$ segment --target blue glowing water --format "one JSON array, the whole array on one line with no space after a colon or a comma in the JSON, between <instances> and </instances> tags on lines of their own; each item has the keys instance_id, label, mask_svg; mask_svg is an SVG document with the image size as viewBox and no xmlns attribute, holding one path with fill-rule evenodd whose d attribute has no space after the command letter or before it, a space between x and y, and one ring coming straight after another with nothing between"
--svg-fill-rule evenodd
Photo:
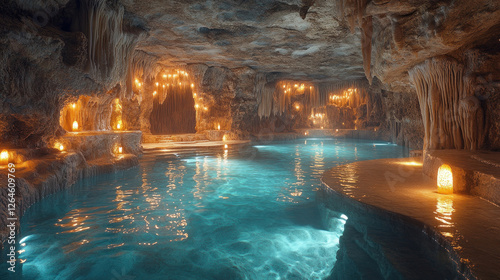
<instances>
[{"instance_id":1,"label":"blue glowing water","mask_svg":"<svg viewBox=\"0 0 500 280\"><path fill-rule=\"evenodd\" d=\"M319 186L322 173L333 166L354 161L403 156L404 152L400 146L376 142L333 139L310 139L299 141L250 146L228 150L216 149L177 154L145 156L138 167L84 181L69 189L53 195L32 206L22 218L20 258L24 263L17 265L16 277L7 272L7 266L3 263L0 274L21 279L321 279L328 276L335 262L339 238L342 234L343 227L326 228L322 223L315 200L315 191ZM2 254L5 261L5 249Z\"/></svg>"}]
</instances>

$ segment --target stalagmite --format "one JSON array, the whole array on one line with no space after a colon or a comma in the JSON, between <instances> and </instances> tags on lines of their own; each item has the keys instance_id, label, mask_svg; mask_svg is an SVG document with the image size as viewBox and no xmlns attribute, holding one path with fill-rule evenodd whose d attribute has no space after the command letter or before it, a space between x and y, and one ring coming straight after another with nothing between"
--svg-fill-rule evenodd
<instances>
[{"instance_id":1,"label":"stalagmite","mask_svg":"<svg viewBox=\"0 0 500 280\"><path fill-rule=\"evenodd\" d=\"M424 149L469 149L473 150L481 148L484 141L484 115L479 102L473 95L470 89L472 87L466 82L464 67L453 60L440 58L434 58L414 67L409 73L411 81L414 83L419 100L425 130L424 143Z\"/></svg>"}]
</instances>

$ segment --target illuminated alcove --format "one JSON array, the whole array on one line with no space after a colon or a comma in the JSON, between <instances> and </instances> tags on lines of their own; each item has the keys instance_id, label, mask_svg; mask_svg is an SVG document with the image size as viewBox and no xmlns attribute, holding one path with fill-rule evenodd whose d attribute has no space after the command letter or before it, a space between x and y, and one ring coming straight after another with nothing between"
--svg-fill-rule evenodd
<instances>
[{"instance_id":1,"label":"illuminated alcove","mask_svg":"<svg viewBox=\"0 0 500 280\"><path fill-rule=\"evenodd\" d=\"M59 121L61 127L68 132L95 131L103 131L114 130L116 131L125 130L125 124L123 120L122 103L120 99L114 94L111 92L103 96L81 96L76 100L68 103L61 109Z\"/></svg>"},{"instance_id":2,"label":"illuminated alcove","mask_svg":"<svg viewBox=\"0 0 500 280\"><path fill-rule=\"evenodd\" d=\"M194 90L195 86L187 72L179 70L172 70L163 72L155 77L157 78L152 82L154 91L150 94L153 96L153 108L150 116L151 134L169 134L192 133L196 133L196 111L198 106L195 101L195 94Z\"/></svg>"},{"instance_id":3,"label":"illuminated alcove","mask_svg":"<svg viewBox=\"0 0 500 280\"><path fill-rule=\"evenodd\" d=\"M338 83L323 83L317 84L309 82L284 80L277 82L275 88L265 89L259 108L259 116L264 119L274 115L279 115L293 120L293 127L296 128L336 129L340 128L351 129L365 128L370 108L370 103L366 92L364 83L357 81Z\"/></svg>"}]
</instances>

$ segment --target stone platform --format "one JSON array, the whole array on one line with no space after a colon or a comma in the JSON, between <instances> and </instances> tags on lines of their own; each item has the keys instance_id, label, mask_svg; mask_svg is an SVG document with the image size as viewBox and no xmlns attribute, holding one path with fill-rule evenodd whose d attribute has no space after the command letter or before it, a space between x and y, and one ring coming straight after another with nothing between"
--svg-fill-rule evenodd
<instances>
[{"instance_id":1,"label":"stone platform","mask_svg":"<svg viewBox=\"0 0 500 280\"><path fill-rule=\"evenodd\" d=\"M456 265L457 269L468 279L474 278L483 279L500 279L500 270L497 266L500 262L500 207L481 198L462 194L443 195L436 192L436 181L423 174L421 158L408 158L404 159L384 159L358 162L332 168L323 175L322 182L332 191L366 213L370 211L375 211L393 221L409 225L416 228L415 233L421 233L423 239L433 239L448 252L447 258L451 259ZM440 258L437 256L429 256L429 258Z\"/></svg>"},{"instance_id":2,"label":"stone platform","mask_svg":"<svg viewBox=\"0 0 500 280\"><path fill-rule=\"evenodd\" d=\"M122 169L126 169L138 165L138 155L142 152L141 143L141 131L90 131L88 132L68 133L54 143L56 147L61 144L65 147L63 152L54 148L32 149L23 149L8 151L13 159L8 161L15 164L16 204L15 214L18 219L17 223L27 208L44 197L56 192L70 187L78 180L104 173L109 173ZM0 241L3 242L7 236L7 207L0 207ZM7 184L0 184L0 205L7 206ZM7 165L0 165L0 182L7 182ZM117 154L116 150L118 146L122 146L122 154Z\"/></svg>"},{"instance_id":3,"label":"stone platform","mask_svg":"<svg viewBox=\"0 0 500 280\"><path fill-rule=\"evenodd\" d=\"M436 178L438 169L442 164L446 164L450 165L453 174L454 190L455 192L475 195L479 196L500 206L500 152L480 151L452 150L431 150L424 153L424 165L423 172L432 178Z\"/></svg>"}]
</instances>

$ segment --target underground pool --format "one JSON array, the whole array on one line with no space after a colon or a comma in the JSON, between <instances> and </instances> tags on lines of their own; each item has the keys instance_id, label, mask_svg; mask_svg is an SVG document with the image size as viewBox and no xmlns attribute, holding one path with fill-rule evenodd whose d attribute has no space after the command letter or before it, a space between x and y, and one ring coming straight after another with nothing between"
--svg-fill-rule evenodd
<instances>
[{"instance_id":1,"label":"underground pool","mask_svg":"<svg viewBox=\"0 0 500 280\"><path fill-rule=\"evenodd\" d=\"M334 265L346 217L341 215L326 223L321 218L315 193L320 186L320 176L329 168L354 161L405 156L406 151L399 145L363 140L321 139L305 139L288 142L275 142L223 149L210 149L148 154L144 155L139 166L128 170L83 180L71 188L45 198L28 209L21 221L21 249L19 257L22 263L16 273L19 279L323 279L329 276Z\"/></svg>"}]
</instances>

